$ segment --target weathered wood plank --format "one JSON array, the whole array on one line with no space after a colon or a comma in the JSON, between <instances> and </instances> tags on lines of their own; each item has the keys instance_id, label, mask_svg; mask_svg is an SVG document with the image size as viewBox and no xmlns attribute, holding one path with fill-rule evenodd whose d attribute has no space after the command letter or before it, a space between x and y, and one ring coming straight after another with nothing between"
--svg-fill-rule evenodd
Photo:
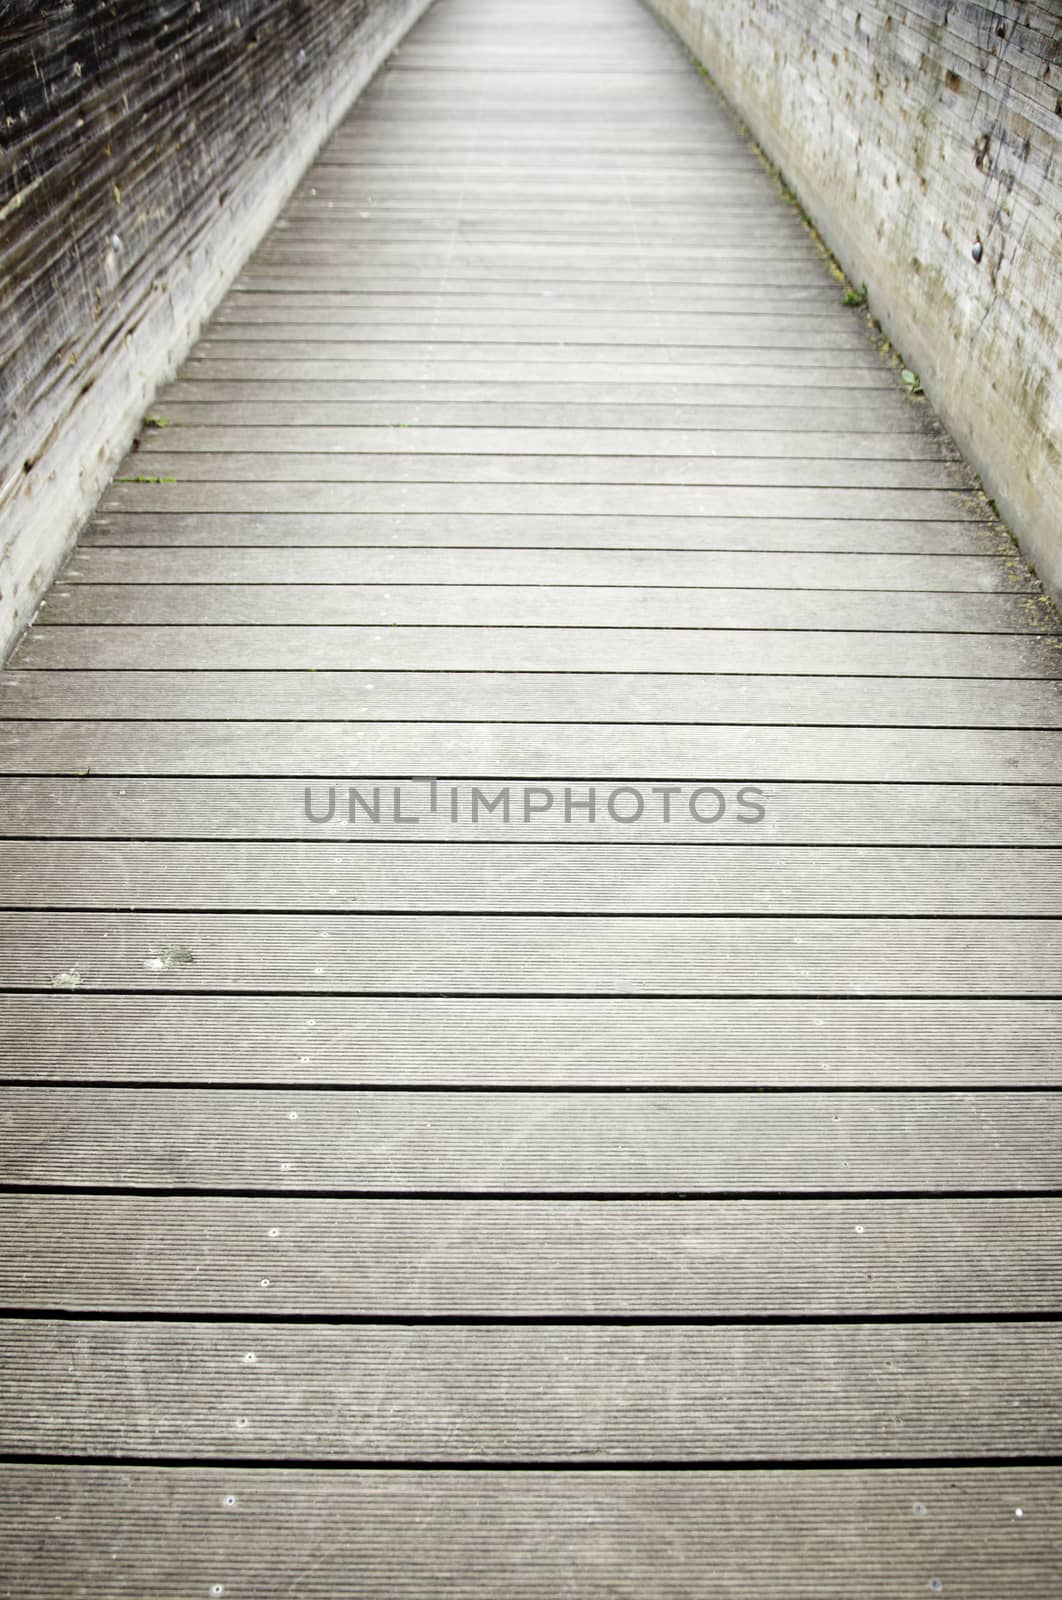
<instances>
[{"instance_id":1,"label":"weathered wood plank","mask_svg":"<svg viewBox=\"0 0 1062 1600\"><path fill-rule=\"evenodd\" d=\"M811 340L819 340L830 352L853 351L865 358L867 346L863 330L838 311L811 319L800 316L718 317L709 312L681 323L660 323L650 316L633 326L604 318L556 322L551 315L519 322L483 322L471 311L462 319L399 316L362 323L347 317L324 316L319 312L296 315L278 306L271 313L250 317L229 314L213 318L198 348L207 352L249 344L284 358L286 345L311 346L367 346L370 356L380 347L414 345L423 356L443 346L478 351L500 345L506 351L517 345L536 352L547 346L570 352L588 348L592 360L604 350L615 351L620 359L688 360L701 350L769 350L781 353L783 362L794 349L803 357Z\"/></svg>"},{"instance_id":2,"label":"weathered wood plank","mask_svg":"<svg viewBox=\"0 0 1062 1600\"><path fill-rule=\"evenodd\" d=\"M668 455L660 453L632 455L454 452L303 452L239 449L216 452L171 452L166 441L152 450L144 465L151 473L189 485L198 482L263 484L275 483L310 483L319 490L326 484L394 484L603 486L632 485L639 487L708 486L770 488L905 490L966 491L971 485L964 464L936 459L875 459L870 451L857 458L816 457L810 452L787 456L759 454ZM137 463L130 456L121 471L126 476Z\"/></svg>"},{"instance_id":3,"label":"weathered wood plank","mask_svg":"<svg viewBox=\"0 0 1062 1600\"><path fill-rule=\"evenodd\" d=\"M1003 532L990 522L865 521L828 519L600 517L592 514L561 518L544 515L407 514L318 515L166 512L164 508L157 513L112 511L96 516L81 535L79 559L92 547L217 547L235 553L243 546L335 549L384 547L428 549L434 547L497 550L500 567L514 550L737 551L801 551L813 554L947 555L1009 557L1013 549Z\"/></svg>"},{"instance_id":4,"label":"weathered wood plank","mask_svg":"<svg viewBox=\"0 0 1062 1600\"><path fill-rule=\"evenodd\" d=\"M151 584L214 585L253 584L282 585L505 585L652 588L800 590L1038 592L1029 570L991 556L828 554L765 552L510 550L502 557L497 550L230 550L222 548L201 551L191 564L185 550L161 551L146 560L140 551L92 548L78 551L64 569L62 584L143 585L148 571Z\"/></svg>"},{"instance_id":5,"label":"weathered wood plank","mask_svg":"<svg viewBox=\"0 0 1062 1600\"><path fill-rule=\"evenodd\" d=\"M608 787L591 820L585 807L565 816L565 783L541 783L527 818L522 805L486 812L477 800L474 817L471 792L478 780L444 789L437 811L423 808L427 786L382 775L359 776L356 787L372 806L374 789L381 790L377 822L350 793L350 781L305 783L296 779L40 777L0 777L0 837L132 839L410 840L409 825L396 821L395 782L407 805L421 803L416 839L432 841L593 843L853 845L1055 847L1062 833L1062 792L1057 785L975 784L762 783L760 793L738 802L739 782L718 784L724 808L715 823L697 822L687 801L664 818L662 797L649 795L657 808L630 822L616 822L607 806ZM765 812L753 829L749 823L751 800ZM721 803L704 796L702 815L709 816Z\"/></svg>"},{"instance_id":6,"label":"weathered wood plank","mask_svg":"<svg viewBox=\"0 0 1062 1600\"><path fill-rule=\"evenodd\" d=\"M984 519L983 508L973 495L957 489L915 489L667 484L623 484L518 482L337 482L261 483L248 480L237 482L117 482L102 496L101 507L107 511L332 514L336 513L529 514L562 516L588 514L706 517L900 519L949 522ZM288 381L282 373L274 381Z\"/></svg>"},{"instance_id":7,"label":"weathered wood plank","mask_svg":"<svg viewBox=\"0 0 1062 1600\"><path fill-rule=\"evenodd\" d=\"M339 752L331 723L168 721L165 722L12 720L0 722L0 772L12 774L254 776L357 781L359 776L382 770L407 778L485 778L522 784L572 779L737 784L762 781L1052 784L1058 774L1058 730L917 728L670 727L457 723L346 723ZM336 774L337 758L347 770Z\"/></svg>"},{"instance_id":8,"label":"weathered wood plank","mask_svg":"<svg viewBox=\"0 0 1062 1600\"><path fill-rule=\"evenodd\" d=\"M519 673L316 672L106 671L11 671L0 675L0 718L27 718L164 720L179 711L183 719L256 718L267 709L270 719L343 723L360 720L531 721L678 724L774 723L859 726L1054 727L1062 724L1062 690L1057 682L1005 679L941 679L746 675Z\"/></svg>"},{"instance_id":9,"label":"weathered wood plank","mask_svg":"<svg viewBox=\"0 0 1062 1600\"><path fill-rule=\"evenodd\" d=\"M1034 1456L1052 1451L1062 1416L1054 1325L725 1327L542 1327L304 1326L9 1321L2 1326L0 1449L15 1451L208 1460L334 1461L661 1462L894 1460Z\"/></svg>"},{"instance_id":10,"label":"weathered wood plank","mask_svg":"<svg viewBox=\"0 0 1062 1600\"><path fill-rule=\"evenodd\" d=\"M902 605L888 592L775 588L599 587L584 585L434 584L403 583L359 585L126 583L109 585L59 581L42 604L40 615L46 625L159 625L325 627L363 626L501 627L652 628L741 628L790 631L954 632L1056 634L1057 622L1049 603L1035 594L959 593L905 593Z\"/></svg>"},{"instance_id":11,"label":"weathered wood plank","mask_svg":"<svg viewBox=\"0 0 1062 1600\"><path fill-rule=\"evenodd\" d=\"M225 1314L253 1318L267 1306L271 1315L371 1317L640 1317L760 1317L1017 1313L1048 1314L1062 1311L1062 1268L1054 1245L1062 1220L1062 1200L916 1200L642 1202L345 1200L5 1194L0 1197L0 1227L10 1242L0 1263L0 1303L6 1310L39 1309L79 1313Z\"/></svg>"},{"instance_id":12,"label":"weathered wood plank","mask_svg":"<svg viewBox=\"0 0 1062 1600\"><path fill-rule=\"evenodd\" d=\"M1057 997L1062 948L1062 922L1011 918L973 919L605 917L583 918L388 915L136 913L51 912L0 912L0 988L317 994L362 993L728 995Z\"/></svg>"},{"instance_id":13,"label":"weathered wood plank","mask_svg":"<svg viewBox=\"0 0 1062 1600\"><path fill-rule=\"evenodd\" d=\"M0 841L0 906L22 908L259 911L383 912L746 916L992 916L1002 904L1012 916L1062 916L1062 848L1034 849L778 847L719 844L643 844L377 843L370 838L343 849L320 839L294 842L81 841L67 839ZM738 800L752 839L762 801ZM544 804L551 796L533 792L525 805ZM719 809L715 793L695 803Z\"/></svg>"},{"instance_id":14,"label":"weathered wood plank","mask_svg":"<svg viewBox=\"0 0 1062 1600\"><path fill-rule=\"evenodd\" d=\"M697 389L706 397L730 386L760 386L818 393L824 384L837 390L896 394L895 377L875 365L857 366L824 358L816 363L776 365L730 359L731 351L720 351L713 361L641 363L527 360L522 357L454 361L446 358L360 356L356 358L312 361L292 354L269 358L218 350L190 356L183 369L186 379L253 382L257 385L302 381L357 382L363 399L378 395L379 383L428 384L443 381L450 385L501 384L516 398L533 398L537 387L564 388L573 399L572 384L599 399L615 399L617 385L630 387L642 401L662 397L652 391L663 387L687 402L697 398Z\"/></svg>"},{"instance_id":15,"label":"weathered wood plank","mask_svg":"<svg viewBox=\"0 0 1062 1600\"><path fill-rule=\"evenodd\" d=\"M732 629L608 629L403 626L324 628L195 626L49 627L39 624L23 641L11 660L24 667L300 670L371 668L447 670L656 671L666 659L671 671L771 674L1029 678L1056 681L1059 674L1059 648L1052 638L1031 634L990 634Z\"/></svg>"},{"instance_id":16,"label":"weathered wood plank","mask_svg":"<svg viewBox=\"0 0 1062 1600\"><path fill-rule=\"evenodd\" d=\"M1062 1187L1062 1105L1054 1091L878 1094L823 1092L698 1094L641 1093L363 1091L62 1087L0 1087L0 1118L11 1146L4 1181L21 1188L49 1185L277 1192L616 1194L866 1193L1041 1190Z\"/></svg>"},{"instance_id":17,"label":"weathered wood plank","mask_svg":"<svg viewBox=\"0 0 1062 1600\"><path fill-rule=\"evenodd\" d=\"M183 374L160 392L158 414L180 427L182 419L206 421L212 411L259 421L259 425L304 419L307 424L392 425L420 420L423 426L561 427L568 423L595 428L716 429L796 431L803 427L828 430L840 423L870 429L888 426L908 436L933 427L932 419L906 397L889 390L859 391L832 388L827 374L813 397L790 386L771 388L759 383L722 386L611 386L605 395L598 384L524 382L519 385L472 383L453 377L430 384L373 382L370 394L359 381L314 381L309 375L284 387L283 399L264 397L261 388L240 381L198 380Z\"/></svg>"},{"instance_id":18,"label":"weathered wood plank","mask_svg":"<svg viewBox=\"0 0 1062 1600\"><path fill-rule=\"evenodd\" d=\"M1055 1600L1058 1559L1052 1532L1059 1516L1062 1475L1050 1468L684 1471L482 1471L249 1469L0 1465L0 1490L16 1521L8 1548L12 1591L26 1600L54 1600L76 1570L81 1600L182 1600L213 1588L281 1600L296 1586L305 1600L337 1600L355 1592L419 1600L428 1592L453 1600L495 1600L499 1592L517 1592L528 1600L552 1600L568 1586L589 1600L682 1594L690 1600L713 1600L728 1591L747 1600L818 1600L894 1600L897 1593L920 1595L933 1576L970 1600Z\"/></svg>"},{"instance_id":19,"label":"weathered wood plank","mask_svg":"<svg viewBox=\"0 0 1062 1600\"><path fill-rule=\"evenodd\" d=\"M282 997L69 994L56 992L0 995L0 1032L7 1079L144 1083L500 1087L785 1088L971 1086L1019 1088L1062 1084L1062 1002L1047 1000L834 1000L540 999L339 998L316 994L311 1030L301 1007Z\"/></svg>"},{"instance_id":20,"label":"weathered wood plank","mask_svg":"<svg viewBox=\"0 0 1062 1600\"><path fill-rule=\"evenodd\" d=\"M657 428L651 439L634 428L595 429L585 426L569 430L547 427L521 429L500 424L483 428L434 427L404 423L390 426L313 426L289 414L271 426L255 425L240 414L204 423L195 418L146 431L138 447L143 460L193 454L318 455L327 452L342 458L346 456L504 456L517 459L564 458L652 460L772 461L778 459L885 462L939 462L945 454L939 442L926 432L856 431L837 424L832 431L743 429L692 432L675 428Z\"/></svg>"}]
</instances>

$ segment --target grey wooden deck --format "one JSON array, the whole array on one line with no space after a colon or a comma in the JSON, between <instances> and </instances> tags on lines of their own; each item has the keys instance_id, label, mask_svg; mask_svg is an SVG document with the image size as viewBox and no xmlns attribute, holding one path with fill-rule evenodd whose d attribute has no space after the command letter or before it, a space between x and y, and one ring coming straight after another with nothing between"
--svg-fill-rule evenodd
<instances>
[{"instance_id":1,"label":"grey wooden deck","mask_svg":"<svg viewBox=\"0 0 1062 1600\"><path fill-rule=\"evenodd\" d=\"M926 407L908 396L803 230L689 61L635 0L440 0L329 144L167 394L2 681L4 1185L0 1193L5 1597L194 1597L725 1600L1045 1600L1059 1590L1060 1035L1059 658L1054 620ZM633 823L608 814L607 795L684 786L667 822L657 795ZM472 786L513 789L513 814L470 817ZM380 822L347 820L348 784L382 793ZM684 799L700 783L723 793L725 816L699 823ZM740 814L744 787L760 790L761 821ZM598 814L563 809L596 784ZM392 819L395 786L419 823Z\"/></svg>"}]
</instances>

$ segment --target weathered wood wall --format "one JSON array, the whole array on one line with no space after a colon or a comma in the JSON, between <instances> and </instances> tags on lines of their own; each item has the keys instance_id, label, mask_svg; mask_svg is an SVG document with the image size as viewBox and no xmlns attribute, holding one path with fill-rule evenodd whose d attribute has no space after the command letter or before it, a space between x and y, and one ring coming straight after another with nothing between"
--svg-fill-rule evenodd
<instances>
[{"instance_id":1,"label":"weathered wood wall","mask_svg":"<svg viewBox=\"0 0 1062 1600\"><path fill-rule=\"evenodd\" d=\"M426 6L426 0L93 0L87 4L12 0L0 5L0 418L0 652L27 622L82 520L115 469L159 383L168 377L319 145L382 59Z\"/></svg>"},{"instance_id":2,"label":"weathered wood wall","mask_svg":"<svg viewBox=\"0 0 1062 1600\"><path fill-rule=\"evenodd\" d=\"M1057 0L649 0L703 62L790 184L855 283L867 283L873 312L923 380L927 393L976 467L1043 579L1062 594L1062 99L1062 8Z\"/></svg>"}]
</instances>

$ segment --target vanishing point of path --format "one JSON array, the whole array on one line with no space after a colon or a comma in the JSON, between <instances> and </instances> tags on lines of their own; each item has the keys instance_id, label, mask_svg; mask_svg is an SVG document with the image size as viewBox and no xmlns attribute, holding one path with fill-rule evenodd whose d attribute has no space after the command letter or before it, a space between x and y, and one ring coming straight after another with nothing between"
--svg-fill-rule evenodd
<instances>
[{"instance_id":1,"label":"vanishing point of path","mask_svg":"<svg viewBox=\"0 0 1062 1600\"><path fill-rule=\"evenodd\" d=\"M944 434L886 364L802 225L681 49L634 0L439 0L331 140L184 365L1 681L3 1226L1 1483L11 1598L523 1600L1044 1600L1057 1590L1059 1221L1059 703L1054 622Z\"/></svg>"}]
</instances>

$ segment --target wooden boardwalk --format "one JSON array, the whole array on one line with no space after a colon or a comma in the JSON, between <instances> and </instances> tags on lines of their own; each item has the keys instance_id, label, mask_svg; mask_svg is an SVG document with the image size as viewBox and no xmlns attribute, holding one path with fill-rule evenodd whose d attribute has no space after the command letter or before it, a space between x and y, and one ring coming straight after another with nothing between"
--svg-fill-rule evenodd
<instances>
[{"instance_id":1,"label":"wooden boardwalk","mask_svg":"<svg viewBox=\"0 0 1062 1600\"><path fill-rule=\"evenodd\" d=\"M3 1226L0 1469L6 1598L578 1600L1044 1600L1059 1593L1062 984L1058 643L1053 619L927 408L904 392L803 228L678 45L632 0L439 0L329 144L184 366L1 681Z\"/></svg>"}]
</instances>

